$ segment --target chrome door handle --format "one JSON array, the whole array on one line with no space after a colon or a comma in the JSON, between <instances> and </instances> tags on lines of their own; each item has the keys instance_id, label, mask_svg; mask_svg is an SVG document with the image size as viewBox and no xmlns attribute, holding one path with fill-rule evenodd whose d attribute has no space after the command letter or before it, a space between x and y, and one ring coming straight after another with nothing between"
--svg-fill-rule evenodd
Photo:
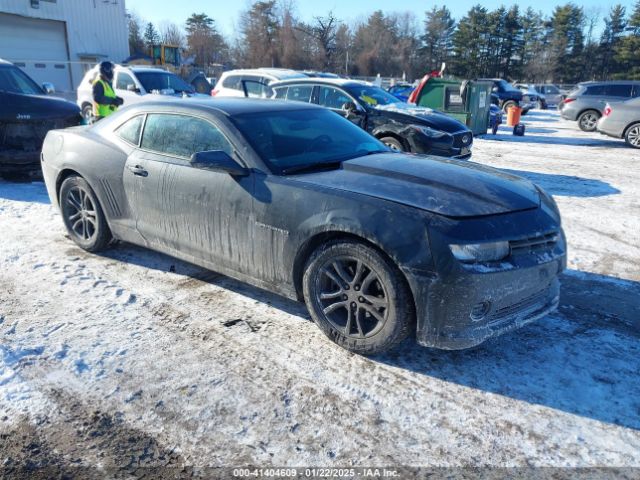
<instances>
[{"instance_id":1,"label":"chrome door handle","mask_svg":"<svg viewBox=\"0 0 640 480\"><path fill-rule=\"evenodd\" d=\"M126 167L136 176L147 177L149 172L139 165L134 165L136 166L130 166Z\"/></svg>"}]
</instances>

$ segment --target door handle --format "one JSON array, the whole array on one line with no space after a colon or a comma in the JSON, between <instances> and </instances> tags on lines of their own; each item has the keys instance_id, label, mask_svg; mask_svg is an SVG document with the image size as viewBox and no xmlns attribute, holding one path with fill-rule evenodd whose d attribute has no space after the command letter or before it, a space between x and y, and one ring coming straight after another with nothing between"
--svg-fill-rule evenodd
<instances>
[{"instance_id":1,"label":"door handle","mask_svg":"<svg viewBox=\"0 0 640 480\"><path fill-rule=\"evenodd\" d=\"M134 165L136 166L130 166L126 167L136 176L147 177L149 172L139 165Z\"/></svg>"}]
</instances>

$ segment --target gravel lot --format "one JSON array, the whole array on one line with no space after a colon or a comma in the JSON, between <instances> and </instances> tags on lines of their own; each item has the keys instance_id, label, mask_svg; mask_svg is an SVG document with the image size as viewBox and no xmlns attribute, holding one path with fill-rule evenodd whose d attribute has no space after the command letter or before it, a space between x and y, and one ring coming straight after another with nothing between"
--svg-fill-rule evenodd
<instances>
[{"instance_id":1,"label":"gravel lot","mask_svg":"<svg viewBox=\"0 0 640 480\"><path fill-rule=\"evenodd\" d=\"M177 467L170 475L191 476L197 467L212 466L594 466L640 466L640 153L615 140L578 131L576 124L562 121L555 111L529 113L526 137L512 137L505 126L498 135L476 140L473 161L510 170L543 185L559 202L569 243L569 270L564 278L560 311L535 324L467 352L445 352L425 349L408 340L394 353L370 358L354 356L330 343L311 322L304 306L162 255L121 243L102 255L87 255L66 238L60 217L50 205L43 183L0 183L0 466L0 473L33 478L38 466L49 476L78 473L78 466L150 477L165 471L150 467Z\"/></svg>"}]
</instances>

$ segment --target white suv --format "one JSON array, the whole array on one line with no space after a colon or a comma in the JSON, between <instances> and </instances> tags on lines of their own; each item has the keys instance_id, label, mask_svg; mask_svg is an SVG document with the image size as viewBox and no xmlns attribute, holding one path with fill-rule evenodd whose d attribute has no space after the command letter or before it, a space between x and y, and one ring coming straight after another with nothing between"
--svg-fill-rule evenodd
<instances>
[{"instance_id":1,"label":"white suv","mask_svg":"<svg viewBox=\"0 0 640 480\"><path fill-rule=\"evenodd\" d=\"M269 95L265 90L265 86L276 81L298 78L305 78L308 76L295 70L272 68L260 68L256 69L234 70L224 72L218 81L211 93L212 96L228 97L244 97L243 81L246 87L249 97L263 97Z\"/></svg>"},{"instance_id":2,"label":"white suv","mask_svg":"<svg viewBox=\"0 0 640 480\"><path fill-rule=\"evenodd\" d=\"M161 96L175 97L194 96L208 97L207 95L197 94L192 86L173 73L156 67L136 66L127 67L115 65L113 85L116 95L124 99L124 106L147 100L157 100ZM93 95L93 84L99 73L99 64L86 73L77 90L77 103L86 119L90 119L92 115Z\"/></svg>"}]
</instances>

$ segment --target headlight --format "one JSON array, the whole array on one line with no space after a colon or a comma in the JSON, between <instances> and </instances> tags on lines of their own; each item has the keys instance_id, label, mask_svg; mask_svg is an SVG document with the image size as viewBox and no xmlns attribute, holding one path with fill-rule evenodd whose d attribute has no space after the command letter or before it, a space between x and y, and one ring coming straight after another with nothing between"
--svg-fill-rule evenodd
<instances>
[{"instance_id":1,"label":"headlight","mask_svg":"<svg viewBox=\"0 0 640 480\"><path fill-rule=\"evenodd\" d=\"M450 135L446 132L441 131L428 127L429 126L415 125L412 127L414 128L425 135L426 136L432 138L440 138Z\"/></svg>"},{"instance_id":2,"label":"headlight","mask_svg":"<svg viewBox=\"0 0 640 480\"><path fill-rule=\"evenodd\" d=\"M455 258L463 262L481 262L498 261L508 256L510 252L509 241L501 241L497 242L493 242L473 244L453 244L449 246Z\"/></svg>"}]
</instances>

